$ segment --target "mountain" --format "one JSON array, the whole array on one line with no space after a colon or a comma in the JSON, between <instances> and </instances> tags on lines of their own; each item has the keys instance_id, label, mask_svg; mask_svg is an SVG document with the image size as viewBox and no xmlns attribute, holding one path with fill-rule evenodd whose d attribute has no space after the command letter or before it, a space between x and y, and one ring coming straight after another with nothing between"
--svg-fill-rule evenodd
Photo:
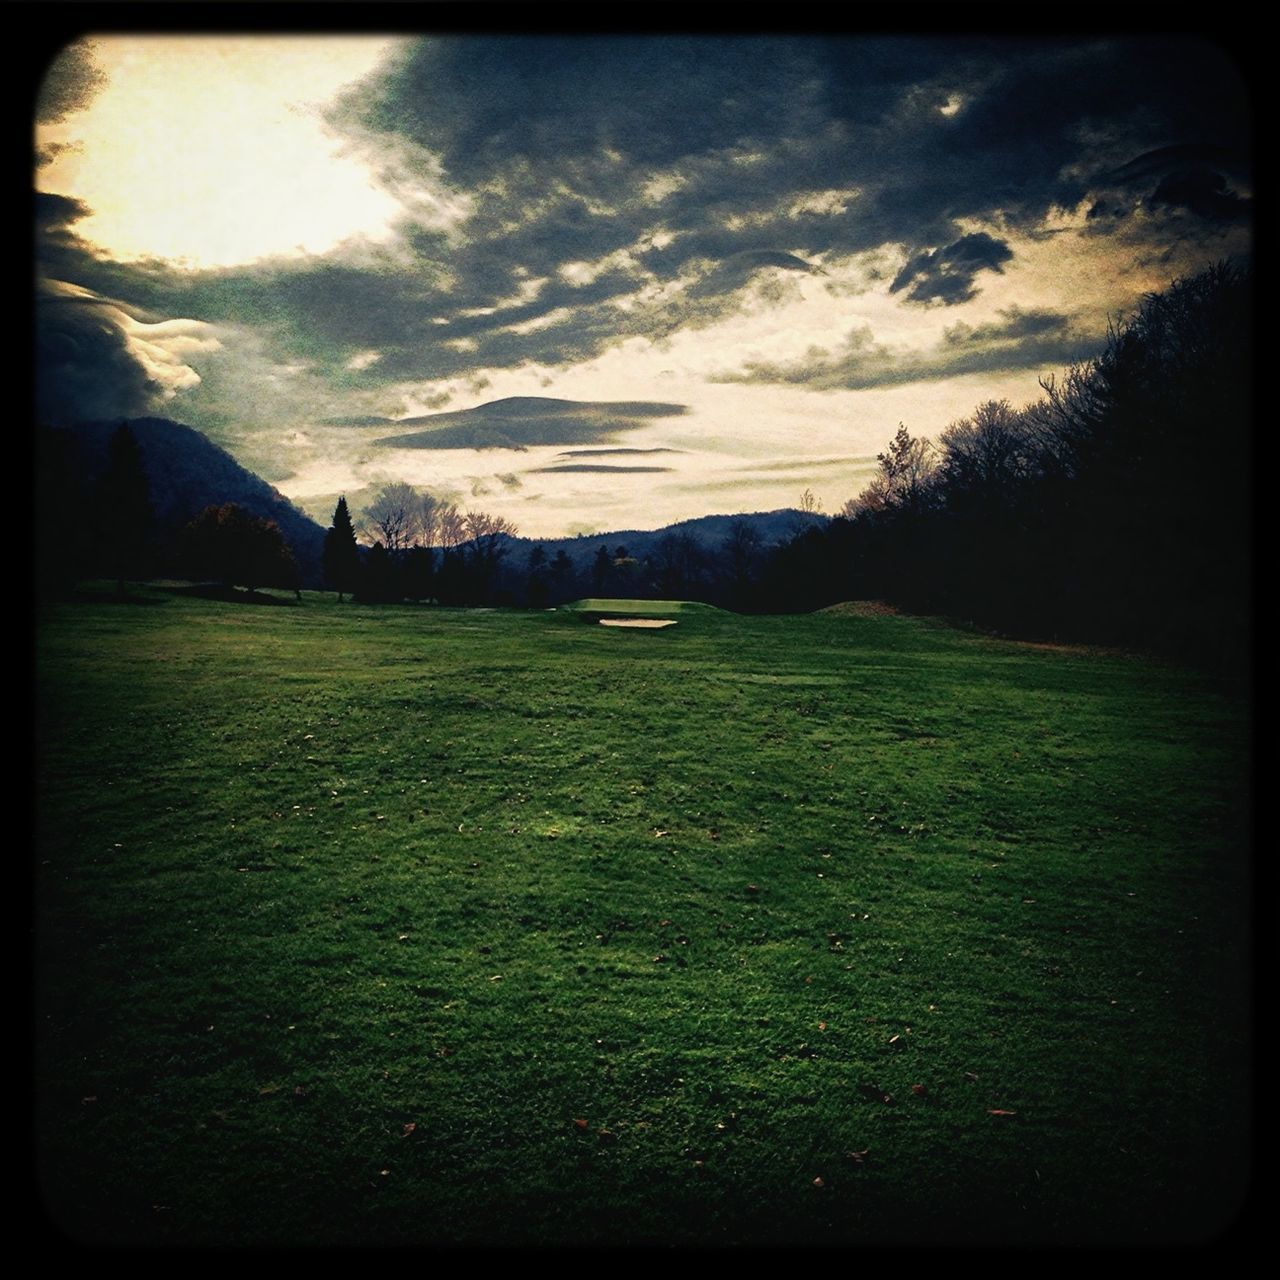
<instances>
[{"instance_id":1,"label":"mountain","mask_svg":"<svg viewBox=\"0 0 1280 1280\"><path fill-rule=\"evenodd\" d=\"M380 438L376 443L388 448L507 449L521 451L536 445L580 445L612 440L617 433L638 428L653 419L684 415L689 409L683 404L645 401L583 402L545 397L510 397L463 410L449 411L400 420L396 426L420 428L412 432Z\"/></svg>"},{"instance_id":2,"label":"mountain","mask_svg":"<svg viewBox=\"0 0 1280 1280\"><path fill-rule=\"evenodd\" d=\"M521 564L533 546L541 546L549 558L563 549L578 571L590 570L600 546L606 546L612 554L624 546L629 557L642 560L652 555L664 538L687 536L706 551L717 552L724 546L734 525L745 524L755 533L762 547L770 547L786 542L806 528L824 525L831 519L828 515L803 512L797 509L780 509L769 512L695 517L653 530L621 530L562 538L537 538L515 537L507 541L509 563Z\"/></svg>"},{"instance_id":3,"label":"mountain","mask_svg":"<svg viewBox=\"0 0 1280 1280\"><path fill-rule=\"evenodd\" d=\"M165 538L183 527L208 506L235 502L258 517L274 521L292 550L307 585L319 585L324 530L263 479L238 464L232 456L195 429L163 418L140 418L127 422L141 449L153 511L160 536ZM109 440L122 423L120 419L82 423L59 432L72 445L79 482L89 490L105 472Z\"/></svg>"}]
</instances>

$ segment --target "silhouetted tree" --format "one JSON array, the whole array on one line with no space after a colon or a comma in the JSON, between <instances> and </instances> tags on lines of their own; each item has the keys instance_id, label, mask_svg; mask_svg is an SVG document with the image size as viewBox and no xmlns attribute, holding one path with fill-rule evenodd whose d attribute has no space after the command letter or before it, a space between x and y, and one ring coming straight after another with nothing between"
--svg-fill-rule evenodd
<instances>
[{"instance_id":1,"label":"silhouetted tree","mask_svg":"<svg viewBox=\"0 0 1280 1280\"><path fill-rule=\"evenodd\" d=\"M125 578L143 570L148 548L148 537L153 517L148 484L140 446L127 423L122 423L109 442L107 468L98 492L96 531L97 549L117 580L117 592L123 596Z\"/></svg>"},{"instance_id":2,"label":"silhouetted tree","mask_svg":"<svg viewBox=\"0 0 1280 1280\"><path fill-rule=\"evenodd\" d=\"M592 568L592 584L594 593L598 596L603 594L607 587L610 569L612 562L607 546L602 545L597 551Z\"/></svg>"},{"instance_id":3,"label":"silhouetted tree","mask_svg":"<svg viewBox=\"0 0 1280 1280\"><path fill-rule=\"evenodd\" d=\"M401 567L401 588L404 596L416 602L431 598L434 593L434 552L425 546L413 546L403 553Z\"/></svg>"},{"instance_id":4,"label":"silhouetted tree","mask_svg":"<svg viewBox=\"0 0 1280 1280\"><path fill-rule=\"evenodd\" d=\"M548 577L546 555L544 548L539 543L530 550L527 561L525 594L528 605L533 608L545 608L551 589Z\"/></svg>"},{"instance_id":5,"label":"silhouetted tree","mask_svg":"<svg viewBox=\"0 0 1280 1280\"><path fill-rule=\"evenodd\" d=\"M550 568L551 601L556 604L564 603L574 598L576 594L576 575L572 561L564 549L560 548L552 560Z\"/></svg>"},{"instance_id":6,"label":"silhouetted tree","mask_svg":"<svg viewBox=\"0 0 1280 1280\"><path fill-rule=\"evenodd\" d=\"M422 499L408 483L398 482L384 487L363 512L364 523L382 543L385 549L393 558L400 551L413 544L419 530L422 511Z\"/></svg>"},{"instance_id":7,"label":"silhouetted tree","mask_svg":"<svg viewBox=\"0 0 1280 1280\"><path fill-rule=\"evenodd\" d=\"M391 603L400 599L402 594L398 582L397 567L390 554L381 542L376 542L363 556L356 594L356 599L362 603Z\"/></svg>"},{"instance_id":8,"label":"silhouetted tree","mask_svg":"<svg viewBox=\"0 0 1280 1280\"><path fill-rule=\"evenodd\" d=\"M251 594L260 586L296 587L299 571L292 553L275 522L255 516L237 504L229 503L221 506L208 507L186 527L183 537L183 561L197 575L216 579L229 587L241 583Z\"/></svg>"},{"instance_id":9,"label":"silhouetted tree","mask_svg":"<svg viewBox=\"0 0 1280 1280\"><path fill-rule=\"evenodd\" d=\"M34 525L37 590L63 592L85 573L88 559L87 550L92 543L96 521L68 519L68 511L93 511L93 504L83 479L84 463L78 439L71 431L41 427L36 433Z\"/></svg>"},{"instance_id":10,"label":"silhouetted tree","mask_svg":"<svg viewBox=\"0 0 1280 1280\"><path fill-rule=\"evenodd\" d=\"M359 556L356 538L345 497L341 495L335 509L332 525L326 533L323 550L323 564L325 576L330 585L337 590L340 604L344 592L354 592L359 569Z\"/></svg>"}]
</instances>

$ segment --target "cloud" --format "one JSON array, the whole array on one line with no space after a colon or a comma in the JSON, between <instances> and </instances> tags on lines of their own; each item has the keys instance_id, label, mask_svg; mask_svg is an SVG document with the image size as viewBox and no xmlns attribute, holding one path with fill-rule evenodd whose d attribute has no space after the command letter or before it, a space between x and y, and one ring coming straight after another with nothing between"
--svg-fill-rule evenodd
<instances>
[{"instance_id":1,"label":"cloud","mask_svg":"<svg viewBox=\"0 0 1280 1280\"><path fill-rule=\"evenodd\" d=\"M610 456L626 456L682 453L686 451L667 447L640 448L634 447L616 447L612 448L588 449L572 449L561 452L558 456L564 458L580 457L585 458L598 458Z\"/></svg>"},{"instance_id":2,"label":"cloud","mask_svg":"<svg viewBox=\"0 0 1280 1280\"><path fill-rule=\"evenodd\" d=\"M37 232L44 236L66 231L75 222L90 215L91 209L83 201L58 194L36 191L35 196L35 215Z\"/></svg>"},{"instance_id":3,"label":"cloud","mask_svg":"<svg viewBox=\"0 0 1280 1280\"><path fill-rule=\"evenodd\" d=\"M662 466L625 466L602 464L558 464L533 469L533 474L564 473L601 473L630 474L671 472L674 468Z\"/></svg>"},{"instance_id":4,"label":"cloud","mask_svg":"<svg viewBox=\"0 0 1280 1280\"><path fill-rule=\"evenodd\" d=\"M1007 243L982 232L977 232L965 236L946 247L916 255L902 268L889 287L891 294L907 289L906 297L909 302L925 303L940 301L947 306L971 300L977 291L973 281L980 271L987 270L1002 273L1004 263L1012 259L1013 254Z\"/></svg>"},{"instance_id":5,"label":"cloud","mask_svg":"<svg viewBox=\"0 0 1280 1280\"><path fill-rule=\"evenodd\" d=\"M1211 149L1247 136L1248 106L1238 72L1206 42L1141 38L1078 40L898 37L511 37L443 35L405 44L388 64L334 103L327 117L335 136L405 197L404 214L389 244L352 241L327 254L195 272L162 262L111 262L75 235L87 208L65 196L46 196L39 260L44 273L122 302L134 317L200 319L224 345L187 360L201 380L180 394L190 420L231 429L238 421L396 418L481 389L496 371L569 369L630 342L654 344L746 314L764 316L813 292L807 277L822 274L826 298L886 291L904 306L957 305L1011 260L1016 235L1037 236L1061 209L1145 206L1142 219L1092 218L1091 235L1125 235L1153 258L1203 222L1207 235L1243 215L1245 187ZM814 385L809 377L892 379L895 360L852 344L839 358L747 367L738 377ZM1031 359L1033 338L1048 350L1053 333L945 344L933 360ZM1198 149L1141 177L1123 167L1171 144ZM475 422L435 424L461 441L479 439ZM928 361L907 357L899 381L927 375Z\"/></svg>"},{"instance_id":6,"label":"cloud","mask_svg":"<svg viewBox=\"0 0 1280 1280\"><path fill-rule=\"evenodd\" d=\"M1096 354L1103 339L1078 332L1067 315L1046 311L1025 311L1012 307L999 313L999 319L975 326L959 323L946 329L940 342L925 351L904 351L876 341L868 325L854 329L834 352L813 348L803 359L786 362L748 362L740 371L717 373L711 380L722 383L785 384L817 391L885 387L979 373L992 373L1074 363Z\"/></svg>"},{"instance_id":7,"label":"cloud","mask_svg":"<svg viewBox=\"0 0 1280 1280\"><path fill-rule=\"evenodd\" d=\"M579 402L540 397L513 397L468 409L408 419L401 424L428 428L377 440L378 445L399 448L465 449L507 449L521 451L533 446L575 444L609 439L617 433L645 425L653 419L684 415L688 406L657 402Z\"/></svg>"},{"instance_id":8,"label":"cloud","mask_svg":"<svg viewBox=\"0 0 1280 1280\"><path fill-rule=\"evenodd\" d=\"M70 115L86 109L105 85L107 78L94 59L91 42L78 41L65 47L55 58L46 72L37 95L36 119L39 124L52 124L62 122Z\"/></svg>"},{"instance_id":9,"label":"cloud","mask_svg":"<svg viewBox=\"0 0 1280 1280\"><path fill-rule=\"evenodd\" d=\"M187 362L192 353L218 349L219 343L200 323L181 320L147 323L132 316L120 304L65 281L39 280L36 301L36 405L40 420L60 426L79 420L121 416L139 416L158 411L180 392L200 384L200 377Z\"/></svg>"},{"instance_id":10,"label":"cloud","mask_svg":"<svg viewBox=\"0 0 1280 1280\"><path fill-rule=\"evenodd\" d=\"M46 289L36 300L36 410L40 422L59 426L90 419L142 416L154 411L161 398L161 388L131 354L124 333L119 310L100 300Z\"/></svg>"}]
</instances>

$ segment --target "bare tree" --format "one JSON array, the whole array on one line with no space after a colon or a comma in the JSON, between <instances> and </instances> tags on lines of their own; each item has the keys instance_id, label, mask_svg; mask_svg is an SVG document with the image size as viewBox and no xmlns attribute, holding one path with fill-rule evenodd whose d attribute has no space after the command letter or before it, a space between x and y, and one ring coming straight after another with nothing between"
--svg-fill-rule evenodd
<instances>
[{"instance_id":1,"label":"bare tree","mask_svg":"<svg viewBox=\"0 0 1280 1280\"><path fill-rule=\"evenodd\" d=\"M478 541L483 538L490 539L500 535L515 537L518 531L515 523L504 517L492 515L484 512L468 510L462 518L468 540Z\"/></svg>"},{"instance_id":2,"label":"bare tree","mask_svg":"<svg viewBox=\"0 0 1280 1280\"><path fill-rule=\"evenodd\" d=\"M806 514L819 514L822 510L822 503L808 487L801 494L799 510Z\"/></svg>"},{"instance_id":3,"label":"bare tree","mask_svg":"<svg viewBox=\"0 0 1280 1280\"><path fill-rule=\"evenodd\" d=\"M467 540L466 524L463 516L455 504L450 503L438 509L438 533L439 545L446 549L454 549Z\"/></svg>"},{"instance_id":4,"label":"bare tree","mask_svg":"<svg viewBox=\"0 0 1280 1280\"><path fill-rule=\"evenodd\" d=\"M384 487L364 511L362 522L363 530L381 541L388 552L392 555L413 545L420 527L421 498L411 486L401 481Z\"/></svg>"},{"instance_id":5,"label":"bare tree","mask_svg":"<svg viewBox=\"0 0 1280 1280\"><path fill-rule=\"evenodd\" d=\"M419 545L430 549L439 544L441 520L444 504L430 493L425 493L420 496L417 514L417 531Z\"/></svg>"},{"instance_id":6,"label":"bare tree","mask_svg":"<svg viewBox=\"0 0 1280 1280\"><path fill-rule=\"evenodd\" d=\"M893 440L886 451L878 455L879 471L859 496L844 504L840 513L847 518L889 510L919 511L927 504L931 487L937 470L936 451L927 438L911 438L904 424L900 424Z\"/></svg>"},{"instance_id":7,"label":"bare tree","mask_svg":"<svg viewBox=\"0 0 1280 1280\"><path fill-rule=\"evenodd\" d=\"M1039 446L1026 415L1015 411L1006 400L985 402L971 416L951 424L943 433L940 440L942 452L941 470L943 482L952 492L972 494L987 503L1008 499L1036 469Z\"/></svg>"}]
</instances>

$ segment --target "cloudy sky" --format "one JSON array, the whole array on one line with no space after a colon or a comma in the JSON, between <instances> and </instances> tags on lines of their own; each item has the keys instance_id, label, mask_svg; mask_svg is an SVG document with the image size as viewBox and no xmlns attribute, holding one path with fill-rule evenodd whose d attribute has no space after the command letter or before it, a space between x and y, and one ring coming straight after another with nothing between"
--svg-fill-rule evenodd
<instances>
[{"instance_id":1,"label":"cloudy sky","mask_svg":"<svg viewBox=\"0 0 1280 1280\"><path fill-rule=\"evenodd\" d=\"M1041 378L1097 351L1109 321L1176 277L1250 248L1251 199L1246 84L1217 46L1189 38L816 37L92 36L67 47L49 67L36 107L38 411L46 422L152 414L195 425L327 525L339 491L357 507L378 485L398 479L509 517L530 536L656 526L691 515L791 507L807 486L833 511L862 487L899 422L932 437L985 399L1032 400Z\"/></svg>"}]
</instances>

